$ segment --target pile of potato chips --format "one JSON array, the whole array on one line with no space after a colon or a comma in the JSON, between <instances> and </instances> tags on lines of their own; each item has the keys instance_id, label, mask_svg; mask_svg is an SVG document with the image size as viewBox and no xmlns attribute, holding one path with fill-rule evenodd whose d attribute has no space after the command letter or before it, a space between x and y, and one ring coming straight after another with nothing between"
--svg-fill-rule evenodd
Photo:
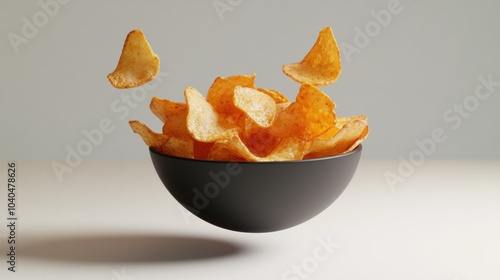
<instances>
[{"instance_id":1,"label":"pile of potato chips","mask_svg":"<svg viewBox=\"0 0 500 280\"><path fill-rule=\"evenodd\" d=\"M323 86L333 83L338 77L341 71L340 53L330 26L320 31L317 41L301 62L283 66L283 73L301 84L299 92L294 101L289 101L287 97L277 90L255 87L255 74L215 78L205 97L193 87L187 87L184 92L185 103L153 97L150 106L153 113L164 123L162 133L156 133L136 119L129 122L134 131L140 135L148 146L161 153L180 157L224 161L273 161L296 160L329 156L352 151L367 137L369 131L366 116L338 117L335 113L335 103L317 86ZM117 69L107 77L115 87L124 88L139 86L153 79L159 71L159 59L152 51L142 32L134 30L127 36Z\"/></svg>"}]
</instances>

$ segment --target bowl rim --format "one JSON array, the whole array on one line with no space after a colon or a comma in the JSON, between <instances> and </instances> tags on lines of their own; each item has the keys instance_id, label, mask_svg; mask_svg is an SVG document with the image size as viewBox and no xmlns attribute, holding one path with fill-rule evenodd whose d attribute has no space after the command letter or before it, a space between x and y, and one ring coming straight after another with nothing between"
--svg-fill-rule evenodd
<instances>
[{"instance_id":1,"label":"bowl rim","mask_svg":"<svg viewBox=\"0 0 500 280\"><path fill-rule=\"evenodd\" d=\"M254 162L250 161L230 161L218 160L198 159L182 157L172 155L164 154L154 150L153 148L149 147L149 152L164 157L183 160L196 162L219 163L225 164L229 163L248 164L273 164L296 163L301 163L317 161L321 161L350 156L354 154L362 152L362 144L359 144L356 148L348 152L330 156L315 158L296 160L267 161Z\"/></svg>"}]
</instances>

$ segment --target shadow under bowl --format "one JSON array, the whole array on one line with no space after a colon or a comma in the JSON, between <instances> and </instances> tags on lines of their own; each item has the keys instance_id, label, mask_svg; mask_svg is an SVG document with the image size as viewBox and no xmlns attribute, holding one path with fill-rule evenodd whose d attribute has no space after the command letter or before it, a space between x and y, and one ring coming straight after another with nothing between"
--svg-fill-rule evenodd
<instances>
[{"instance_id":1,"label":"shadow under bowl","mask_svg":"<svg viewBox=\"0 0 500 280\"><path fill-rule=\"evenodd\" d=\"M300 224L316 216L332 204L343 192L351 180L357 168L363 147L359 145L355 150L341 155L312 159L292 161L260 162L231 162L202 160L183 158L162 154L150 149L150 153L154 167L162 182L174 198L188 210L198 217L213 225L230 230L244 232L270 232L286 229Z\"/></svg>"}]
</instances>

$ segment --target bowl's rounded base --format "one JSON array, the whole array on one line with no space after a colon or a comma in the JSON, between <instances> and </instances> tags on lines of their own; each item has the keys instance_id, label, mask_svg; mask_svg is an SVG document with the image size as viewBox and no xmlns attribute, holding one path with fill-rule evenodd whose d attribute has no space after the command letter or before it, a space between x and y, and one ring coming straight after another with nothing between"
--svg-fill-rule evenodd
<instances>
[{"instance_id":1,"label":"bowl's rounded base","mask_svg":"<svg viewBox=\"0 0 500 280\"><path fill-rule=\"evenodd\" d=\"M281 230L295 226L312 218L324 210L336 200L348 185L356 170L360 159L362 148L360 144L354 151L341 155L323 158L297 161L265 162L225 162L198 160L175 157L161 154L151 149L150 153L155 169L161 180L173 197L187 209L195 215L211 224L230 230L245 232L269 232Z\"/></svg>"}]
</instances>

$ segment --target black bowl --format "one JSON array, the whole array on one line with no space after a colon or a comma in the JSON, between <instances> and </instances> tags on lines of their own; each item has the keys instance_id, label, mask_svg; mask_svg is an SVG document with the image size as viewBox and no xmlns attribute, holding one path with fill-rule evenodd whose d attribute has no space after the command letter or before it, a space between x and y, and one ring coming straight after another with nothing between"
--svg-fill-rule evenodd
<instances>
[{"instance_id":1,"label":"black bowl","mask_svg":"<svg viewBox=\"0 0 500 280\"><path fill-rule=\"evenodd\" d=\"M350 182L357 168L363 147L359 145L355 150L344 154L328 157L294 161L264 162L233 162L213 161L181 158L162 154L150 149L150 153L154 167L161 180L173 197L188 210L195 215L209 223L226 229L243 232L268 232L281 230L295 226L312 218L324 210L338 198Z\"/></svg>"}]
</instances>

